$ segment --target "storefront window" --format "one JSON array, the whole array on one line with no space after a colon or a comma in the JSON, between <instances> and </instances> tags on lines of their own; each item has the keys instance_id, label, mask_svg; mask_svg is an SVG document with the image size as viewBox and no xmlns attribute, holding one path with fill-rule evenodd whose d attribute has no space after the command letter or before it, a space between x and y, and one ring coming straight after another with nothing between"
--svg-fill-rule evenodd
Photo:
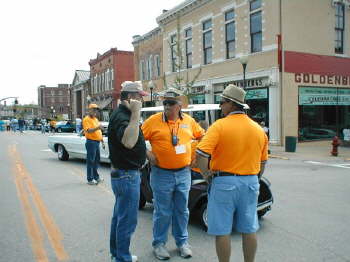
<instances>
[{"instance_id":1,"label":"storefront window","mask_svg":"<svg viewBox=\"0 0 350 262\"><path fill-rule=\"evenodd\" d=\"M198 94L200 95L195 95L191 97L191 104L205 104L205 95L203 94ZM194 111L193 113L192 111L192 116L197 122L201 120L205 120L205 111Z\"/></svg>"},{"instance_id":2,"label":"storefront window","mask_svg":"<svg viewBox=\"0 0 350 262\"><path fill-rule=\"evenodd\" d=\"M299 87L299 140L311 140L328 139L333 138L336 134L337 130L339 131L339 135L342 139L342 130L350 125L350 89L334 88L308 87ZM337 107L338 109L338 124L337 121Z\"/></svg>"},{"instance_id":3,"label":"storefront window","mask_svg":"<svg viewBox=\"0 0 350 262\"><path fill-rule=\"evenodd\" d=\"M269 127L269 123L268 100L268 89L266 88L262 88L258 89L251 89L247 91L246 98L246 103L250 106L250 110L248 110L248 115L254 120L259 123L264 122L267 127Z\"/></svg>"}]
</instances>

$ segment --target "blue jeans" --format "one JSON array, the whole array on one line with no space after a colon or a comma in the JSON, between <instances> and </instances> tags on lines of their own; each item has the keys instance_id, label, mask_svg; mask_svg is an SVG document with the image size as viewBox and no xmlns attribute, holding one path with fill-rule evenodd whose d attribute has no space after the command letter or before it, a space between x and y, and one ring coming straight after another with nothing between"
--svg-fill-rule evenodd
<instances>
[{"instance_id":1,"label":"blue jeans","mask_svg":"<svg viewBox=\"0 0 350 262\"><path fill-rule=\"evenodd\" d=\"M188 204L189 192L191 184L191 175L190 168L188 167L179 171L169 171L152 166L151 173L151 185L153 192L154 203L153 224L153 241L152 245L155 247L162 244L166 244L167 240L168 232L171 222L172 224L172 234L175 239L176 245L180 247L188 242L188 233L187 229L189 216Z\"/></svg>"},{"instance_id":2,"label":"blue jeans","mask_svg":"<svg viewBox=\"0 0 350 262\"><path fill-rule=\"evenodd\" d=\"M111 225L110 238L110 252L113 257L115 257L117 262L127 262L132 261L131 255L129 250L131 237L135 230L137 223L137 218L140 194L140 172L137 170L114 170L111 175L111 184L115 197L115 203Z\"/></svg>"},{"instance_id":3,"label":"blue jeans","mask_svg":"<svg viewBox=\"0 0 350 262\"><path fill-rule=\"evenodd\" d=\"M93 179L97 180L99 179L99 175L97 171L100 161L100 147L99 149L100 143L101 142L87 139L85 145L87 153L87 179L88 181L92 181Z\"/></svg>"}]
</instances>

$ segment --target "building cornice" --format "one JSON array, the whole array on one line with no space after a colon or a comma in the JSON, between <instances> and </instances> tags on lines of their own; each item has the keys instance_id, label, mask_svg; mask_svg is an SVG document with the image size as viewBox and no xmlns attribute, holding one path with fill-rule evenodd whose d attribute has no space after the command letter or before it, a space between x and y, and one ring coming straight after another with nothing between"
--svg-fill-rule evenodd
<instances>
[{"instance_id":1,"label":"building cornice","mask_svg":"<svg viewBox=\"0 0 350 262\"><path fill-rule=\"evenodd\" d=\"M158 16L156 20L159 25L165 25L176 19L178 16L182 16L193 11L194 10L206 4L207 3L213 1L211 0L187 0L182 3L168 11L159 16Z\"/></svg>"},{"instance_id":2,"label":"building cornice","mask_svg":"<svg viewBox=\"0 0 350 262\"><path fill-rule=\"evenodd\" d=\"M143 41L147 40L152 37L157 35L160 34L161 30L161 28L160 27L156 27L156 28L145 34L141 36L135 36L132 43L134 45L136 45Z\"/></svg>"},{"instance_id":3,"label":"building cornice","mask_svg":"<svg viewBox=\"0 0 350 262\"><path fill-rule=\"evenodd\" d=\"M106 58L112 55L123 54L133 54L133 51L125 51L119 50L116 48L111 48L111 49L104 53L105 54L99 55L99 53L96 59L90 59L89 64L91 66L92 66L100 62Z\"/></svg>"}]
</instances>

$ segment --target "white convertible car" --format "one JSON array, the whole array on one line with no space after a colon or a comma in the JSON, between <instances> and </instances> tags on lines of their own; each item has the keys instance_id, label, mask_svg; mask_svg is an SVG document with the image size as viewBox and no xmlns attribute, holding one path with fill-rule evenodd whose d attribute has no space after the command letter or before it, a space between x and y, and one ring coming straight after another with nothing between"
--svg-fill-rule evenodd
<instances>
[{"instance_id":1,"label":"white convertible car","mask_svg":"<svg viewBox=\"0 0 350 262\"><path fill-rule=\"evenodd\" d=\"M48 137L48 147L54 152L58 153L58 159L64 161L68 160L69 158L73 158L86 159L86 151L85 144L86 140L85 136L82 136L78 134L70 134L65 135L54 135ZM103 149L100 143L100 152L101 162L109 163L109 156L107 136L106 138L104 135L103 139L105 143L105 149Z\"/></svg>"},{"instance_id":2,"label":"white convertible car","mask_svg":"<svg viewBox=\"0 0 350 262\"><path fill-rule=\"evenodd\" d=\"M86 153L85 144L86 140L84 136L78 134L72 133L74 134L58 134L48 137L48 147L54 152L58 154L58 159L64 161L68 160L69 158L73 158L86 159ZM194 105L190 105L182 111L191 114L193 114L197 112L201 112L203 117L209 121L209 124L213 122L215 118L215 111L218 111L220 109L218 104L198 104ZM105 148L104 150L100 144L100 150L101 162L109 163L108 137L104 136L103 139L105 143ZM147 107L141 109L142 113L142 118L145 119L150 115L163 110L165 108L162 106L155 107ZM101 122L104 128L103 134L105 134L108 126L108 122ZM150 149L151 147L148 141L146 141L146 146Z\"/></svg>"}]
</instances>

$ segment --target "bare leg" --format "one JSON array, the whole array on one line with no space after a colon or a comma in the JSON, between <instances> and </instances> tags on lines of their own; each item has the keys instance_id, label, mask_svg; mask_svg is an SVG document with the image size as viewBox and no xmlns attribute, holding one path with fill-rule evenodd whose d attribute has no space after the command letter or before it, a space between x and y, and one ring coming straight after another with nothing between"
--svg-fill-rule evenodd
<instances>
[{"instance_id":1,"label":"bare leg","mask_svg":"<svg viewBox=\"0 0 350 262\"><path fill-rule=\"evenodd\" d=\"M216 251L219 261L220 262L229 262L231 253L231 242L230 235L225 235L223 236L216 236Z\"/></svg>"},{"instance_id":2,"label":"bare leg","mask_svg":"<svg viewBox=\"0 0 350 262\"><path fill-rule=\"evenodd\" d=\"M244 261L247 262L254 262L257 248L257 240L256 233L253 233L249 234L242 234L242 244L244 257Z\"/></svg>"}]
</instances>

